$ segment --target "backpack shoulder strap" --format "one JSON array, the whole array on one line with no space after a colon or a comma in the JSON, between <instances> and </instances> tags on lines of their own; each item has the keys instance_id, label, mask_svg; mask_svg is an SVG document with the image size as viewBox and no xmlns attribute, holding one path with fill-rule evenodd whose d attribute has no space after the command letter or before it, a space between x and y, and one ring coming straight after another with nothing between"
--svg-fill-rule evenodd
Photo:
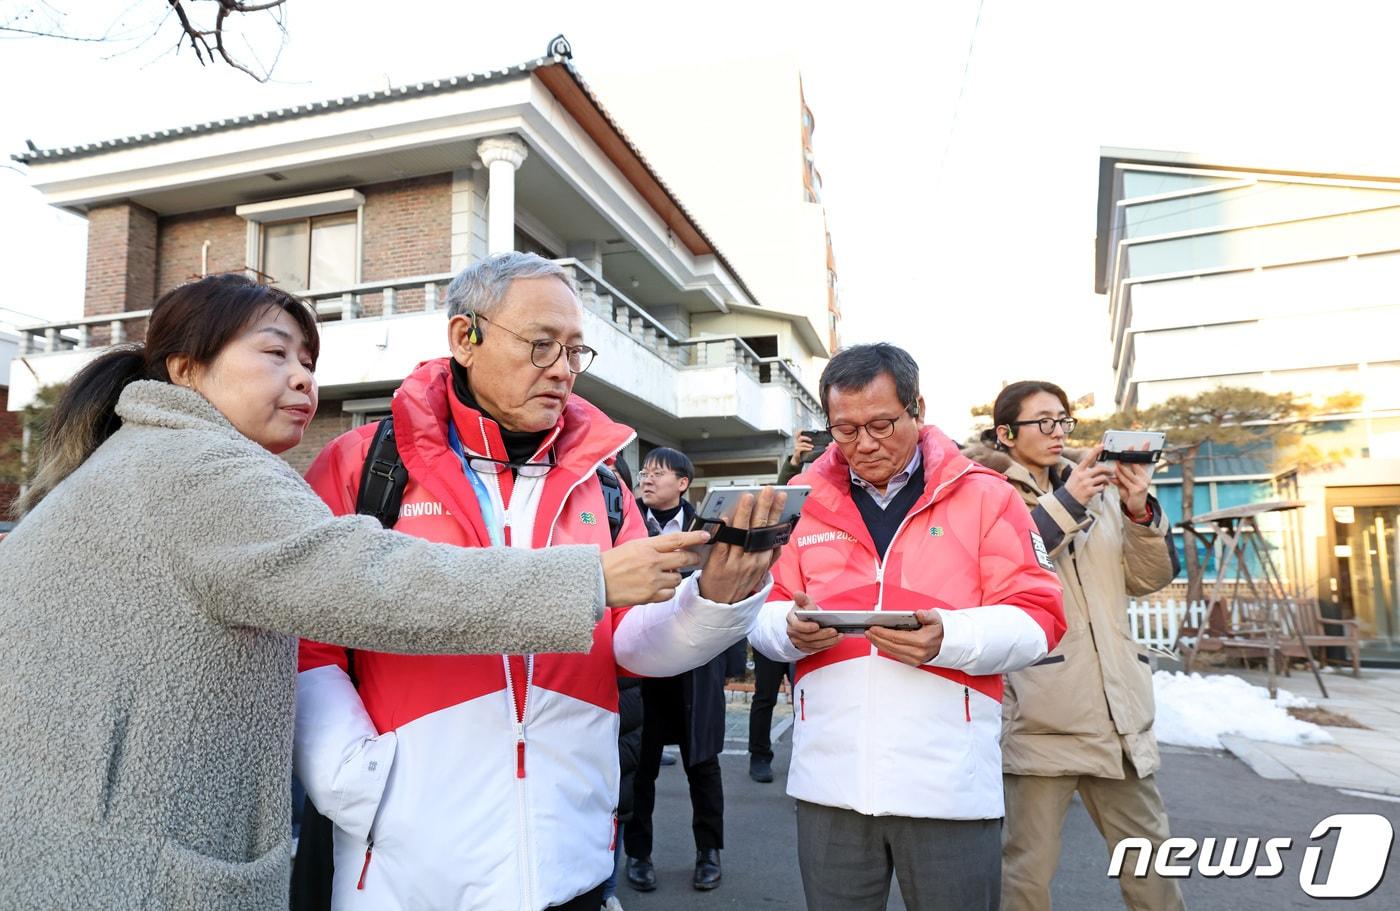
<instances>
[{"instance_id":1,"label":"backpack shoulder strap","mask_svg":"<svg viewBox=\"0 0 1400 911\"><path fill-rule=\"evenodd\" d=\"M395 525L408 479L408 472L401 459L397 446L392 416L379 422L364 464L357 499L356 513L375 517L385 529Z\"/></svg>"},{"instance_id":2,"label":"backpack shoulder strap","mask_svg":"<svg viewBox=\"0 0 1400 911\"><path fill-rule=\"evenodd\" d=\"M616 544L625 519L624 510L624 500L619 479L615 473L605 465L600 465L597 470L597 475L600 481L607 511L610 532L612 542Z\"/></svg>"}]
</instances>

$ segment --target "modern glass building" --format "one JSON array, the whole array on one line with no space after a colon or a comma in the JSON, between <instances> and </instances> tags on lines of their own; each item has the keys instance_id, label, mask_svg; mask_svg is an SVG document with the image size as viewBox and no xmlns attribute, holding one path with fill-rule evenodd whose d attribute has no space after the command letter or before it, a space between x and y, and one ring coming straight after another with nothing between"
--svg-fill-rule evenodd
<instances>
[{"instance_id":1,"label":"modern glass building","mask_svg":"<svg viewBox=\"0 0 1400 911\"><path fill-rule=\"evenodd\" d=\"M1203 452L1194 504L1195 513L1281 496L1305 500L1309 507L1277 522L1269 537L1300 596L1319 598L1327 615L1358 618L1371 660L1400 660L1400 560L1396 530L1400 517L1400 178L1280 166L1246 167L1188 153L1105 148L1101 151L1095 288L1108 296L1115 407L1136 409L1224 384L1306 395L1319 405L1340 392L1361 395L1359 411L1320 416L1307 439L1319 451L1345 454L1326 469L1300 470L1286 452ZM1180 517L1180 476L1174 468L1157 475L1157 494L1170 514Z\"/></svg>"}]
</instances>

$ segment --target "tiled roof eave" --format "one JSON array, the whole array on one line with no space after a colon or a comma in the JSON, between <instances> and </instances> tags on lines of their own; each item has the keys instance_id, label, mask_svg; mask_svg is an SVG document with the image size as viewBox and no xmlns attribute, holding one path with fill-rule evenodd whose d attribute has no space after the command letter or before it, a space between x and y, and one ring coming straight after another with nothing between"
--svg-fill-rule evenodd
<instances>
[{"instance_id":1,"label":"tiled roof eave","mask_svg":"<svg viewBox=\"0 0 1400 911\"><path fill-rule=\"evenodd\" d=\"M446 93L527 76L539 67L564 62L564 57L542 57L513 67L434 80L277 109L215 120L189 126L182 126L72 146L49 149L37 148L31 141L29 151L11 154L12 160L29 165L74 159L204 135L380 104L410 98Z\"/></svg>"}]
</instances>

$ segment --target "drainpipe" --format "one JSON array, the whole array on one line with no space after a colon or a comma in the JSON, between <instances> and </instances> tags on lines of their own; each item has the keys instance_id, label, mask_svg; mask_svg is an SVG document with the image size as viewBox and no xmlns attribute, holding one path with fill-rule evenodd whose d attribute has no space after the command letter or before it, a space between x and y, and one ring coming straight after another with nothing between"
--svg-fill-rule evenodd
<instances>
[{"instance_id":1,"label":"drainpipe","mask_svg":"<svg viewBox=\"0 0 1400 911\"><path fill-rule=\"evenodd\" d=\"M202 243L201 254L201 277L207 277L209 273L208 268L208 260L209 250L211 246L211 241L207 239Z\"/></svg>"}]
</instances>

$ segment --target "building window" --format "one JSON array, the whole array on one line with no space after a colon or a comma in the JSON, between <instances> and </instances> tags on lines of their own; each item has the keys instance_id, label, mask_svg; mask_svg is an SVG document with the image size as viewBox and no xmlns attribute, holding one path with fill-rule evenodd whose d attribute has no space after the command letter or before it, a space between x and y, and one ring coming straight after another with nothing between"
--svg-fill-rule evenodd
<instances>
[{"instance_id":1,"label":"building window","mask_svg":"<svg viewBox=\"0 0 1400 911\"><path fill-rule=\"evenodd\" d=\"M236 206L236 214L247 220L247 261L255 264L264 280L296 293L340 290L359 282L360 234L365 200L361 193L352 188L302 196Z\"/></svg>"},{"instance_id":2,"label":"building window","mask_svg":"<svg viewBox=\"0 0 1400 911\"><path fill-rule=\"evenodd\" d=\"M261 270L273 284L290 291L301 292L345 287L355 283L355 264L357 244L357 215L353 211L334 214L267 223L262 226Z\"/></svg>"}]
</instances>

